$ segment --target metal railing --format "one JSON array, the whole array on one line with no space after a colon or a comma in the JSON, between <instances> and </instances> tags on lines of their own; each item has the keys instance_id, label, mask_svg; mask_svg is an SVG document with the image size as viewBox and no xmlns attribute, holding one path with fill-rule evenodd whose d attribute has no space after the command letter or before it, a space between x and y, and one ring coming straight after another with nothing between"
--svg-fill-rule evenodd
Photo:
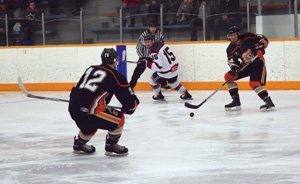
<instances>
[{"instance_id":1,"label":"metal railing","mask_svg":"<svg viewBox=\"0 0 300 184\"><path fill-rule=\"evenodd\" d=\"M294 6L294 33L295 33L294 37L298 39L298 7L297 0L295 0L292 4L292 0L288 0L288 11L290 15L292 12L292 6ZM81 7L79 16L80 26L78 29L80 32L80 44L85 44L85 26L84 21L85 23L84 16L84 11ZM208 15L205 13L207 9L206 5L204 2L203 13L203 20L202 24L203 40L206 41L207 39L206 34L208 25L207 18L215 16L218 16L218 14L212 15ZM246 12L243 13L239 12L235 12L241 14L246 14L247 16L247 31L251 33L251 15L253 15L253 13L251 13L250 4L251 0L247 0L246 7ZM121 6L119 10L119 21L120 43L123 43L124 39L123 40L124 30L123 21L125 17L122 15L124 14L122 6ZM41 14L42 36L42 45L46 45L45 23L45 13L43 10ZM164 15L166 15L163 4L161 4L159 13L160 27L162 34L164 31ZM8 26L9 20L8 15L9 14L5 13L5 36L6 46L9 46L9 33ZM258 6L257 13L254 14L260 16L262 15L262 2L261 0L257 0Z\"/></svg>"}]
</instances>

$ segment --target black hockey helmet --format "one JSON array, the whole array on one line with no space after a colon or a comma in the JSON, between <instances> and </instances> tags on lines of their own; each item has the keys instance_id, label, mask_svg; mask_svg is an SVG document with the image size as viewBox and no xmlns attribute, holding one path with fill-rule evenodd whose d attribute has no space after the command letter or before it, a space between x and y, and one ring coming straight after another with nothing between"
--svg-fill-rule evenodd
<instances>
[{"instance_id":1,"label":"black hockey helmet","mask_svg":"<svg viewBox=\"0 0 300 184\"><path fill-rule=\"evenodd\" d=\"M101 57L103 65L104 64L114 64L118 65L119 60L118 55L118 53L114 50L116 49L110 48L105 48L102 52Z\"/></svg>"},{"instance_id":2,"label":"black hockey helmet","mask_svg":"<svg viewBox=\"0 0 300 184\"><path fill-rule=\"evenodd\" d=\"M230 34L235 33L237 33L237 35L241 35L239 33L240 30L239 27L235 26L232 26L228 29L227 34L228 39L230 35Z\"/></svg>"},{"instance_id":3,"label":"black hockey helmet","mask_svg":"<svg viewBox=\"0 0 300 184\"><path fill-rule=\"evenodd\" d=\"M148 34L144 36L144 41L149 40L153 41L154 43L155 39L155 36L152 34Z\"/></svg>"}]
</instances>

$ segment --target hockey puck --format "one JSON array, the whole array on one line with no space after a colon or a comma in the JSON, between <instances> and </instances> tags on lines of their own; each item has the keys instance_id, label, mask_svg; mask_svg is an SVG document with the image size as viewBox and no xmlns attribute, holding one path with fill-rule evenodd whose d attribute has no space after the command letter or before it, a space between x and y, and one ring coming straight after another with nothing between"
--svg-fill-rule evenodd
<instances>
[{"instance_id":1,"label":"hockey puck","mask_svg":"<svg viewBox=\"0 0 300 184\"><path fill-rule=\"evenodd\" d=\"M194 113L192 111L190 114L190 117L193 117L194 115Z\"/></svg>"}]
</instances>

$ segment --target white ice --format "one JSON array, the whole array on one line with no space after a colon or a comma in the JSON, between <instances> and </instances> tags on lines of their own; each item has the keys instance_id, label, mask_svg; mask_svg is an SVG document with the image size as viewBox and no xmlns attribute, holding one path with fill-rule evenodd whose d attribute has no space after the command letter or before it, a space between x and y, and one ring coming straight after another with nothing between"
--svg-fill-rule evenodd
<instances>
[{"instance_id":1,"label":"white ice","mask_svg":"<svg viewBox=\"0 0 300 184\"><path fill-rule=\"evenodd\" d=\"M261 184L281 183L286 184L300 183L300 91L268 91L276 107L276 111L268 112L260 112L259 108L264 102L252 91L240 91L242 110L237 112L226 112L223 106L231 101L227 91L221 91L216 94L197 110L192 110L185 107L177 92L164 93L166 97L166 102L157 102L152 99L152 92L136 92L141 103L135 113L131 116L126 116L126 122L122 137L119 143L129 148L129 155L125 157L108 157L104 155L104 146L106 131L100 129L90 142L97 149L95 154L90 155L74 154L72 148L74 136L78 134L78 129L68 114L68 104L64 102L58 102L27 98L20 92L0 92L0 184L12 184L16 183L27 184L61 183L65 184L84 183L146 184L246 184L250 183ZM190 91L194 98L190 103L199 104L213 92L211 91ZM68 92L30 92L37 95L68 99ZM194 118L189 117L190 111L195 113ZM114 100L111 105L119 105Z\"/></svg>"}]
</instances>

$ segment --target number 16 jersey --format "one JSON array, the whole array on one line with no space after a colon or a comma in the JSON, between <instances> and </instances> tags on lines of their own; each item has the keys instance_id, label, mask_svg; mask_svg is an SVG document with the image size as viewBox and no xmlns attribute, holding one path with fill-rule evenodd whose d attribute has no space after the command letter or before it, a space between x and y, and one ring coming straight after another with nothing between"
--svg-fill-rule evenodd
<instances>
[{"instance_id":1,"label":"number 16 jersey","mask_svg":"<svg viewBox=\"0 0 300 184\"><path fill-rule=\"evenodd\" d=\"M159 42L155 42L150 49L150 55L153 60L153 63L151 69L155 71L157 71L157 73L160 77L168 79L172 78L178 75L179 73L179 65L174 54L173 53L170 49L168 45L164 45L166 44Z\"/></svg>"}]
</instances>

